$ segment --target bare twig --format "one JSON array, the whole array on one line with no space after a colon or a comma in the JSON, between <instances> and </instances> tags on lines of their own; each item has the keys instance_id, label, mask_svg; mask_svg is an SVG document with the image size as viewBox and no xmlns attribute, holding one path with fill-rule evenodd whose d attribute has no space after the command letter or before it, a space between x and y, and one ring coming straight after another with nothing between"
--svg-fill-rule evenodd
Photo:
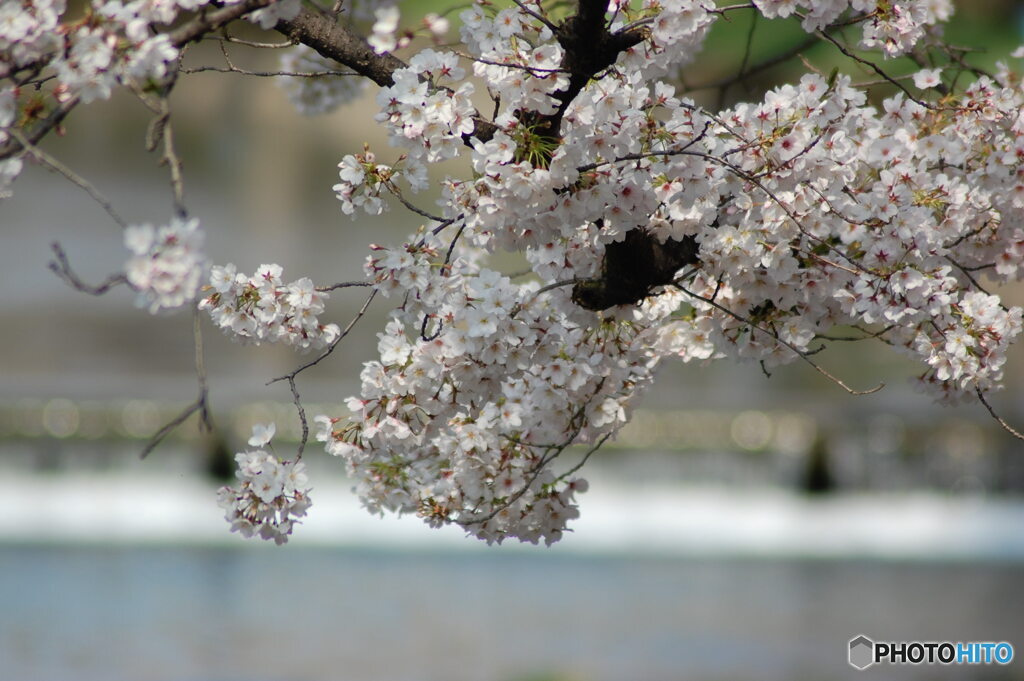
<instances>
[{"instance_id":1,"label":"bare twig","mask_svg":"<svg viewBox=\"0 0 1024 681\"><path fill-rule=\"evenodd\" d=\"M980 389L976 389L976 393L980 401L985 407L993 418L999 423L1001 427L1014 437L1018 439L1024 440L1024 434L1023 434L1012 427L1001 417L997 414L986 398L983 391Z\"/></svg>"},{"instance_id":2,"label":"bare twig","mask_svg":"<svg viewBox=\"0 0 1024 681\"><path fill-rule=\"evenodd\" d=\"M989 293L977 280L972 274L970 270L959 263L952 257L947 255L945 259L957 268L964 277L978 290L987 295L989 295Z\"/></svg>"},{"instance_id":3,"label":"bare twig","mask_svg":"<svg viewBox=\"0 0 1024 681\"><path fill-rule=\"evenodd\" d=\"M751 2L749 3L740 3L723 7L712 7L707 10L710 13L717 14L723 16L732 11L747 9L756 9L756 5Z\"/></svg>"},{"instance_id":4,"label":"bare twig","mask_svg":"<svg viewBox=\"0 0 1024 681\"><path fill-rule=\"evenodd\" d=\"M831 374L811 359L809 351L804 351L772 332L752 320L729 309L714 300L691 291L683 286L678 281L673 284L687 295L711 305L717 309L752 328L764 333L775 341L787 347L818 372L841 387L852 395L865 395L879 391L884 387L884 383L867 390L856 390L850 387L840 379Z\"/></svg>"},{"instance_id":5,"label":"bare twig","mask_svg":"<svg viewBox=\"0 0 1024 681\"><path fill-rule=\"evenodd\" d=\"M613 432L608 432L598 442L589 449L577 464L566 471L557 479L560 481L574 474L584 466L592 455L612 437Z\"/></svg>"},{"instance_id":6,"label":"bare twig","mask_svg":"<svg viewBox=\"0 0 1024 681\"><path fill-rule=\"evenodd\" d=\"M355 287L365 287L372 286L372 283L363 281L350 281L348 282L341 282L328 286L315 287L315 290L322 292L327 292L342 288Z\"/></svg>"},{"instance_id":7,"label":"bare twig","mask_svg":"<svg viewBox=\"0 0 1024 681\"><path fill-rule=\"evenodd\" d=\"M21 144L23 149L38 162L53 171L63 176L71 182L82 189L99 204L118 225L123 228L127 227L127 223L114 208L110 201L106 198L89 182L58 160L37 147L31 142L16 128L12 127L6 131Z\"/></svg>"},{"instance_id":8,"label":"bare twig","mask_svg":"<svg viewBox=\"0 0 1024 681\"><path fill-rule=\"evenodd\" d=\"M244 69L236 66L222 67L207 65L195 67L184 67L180 70L180 74L191 75L205 72L228 73L257 77L280 77L311 78L360 76L353 71L344 72L338 71L297 72L277 71L256 71Z\"/></svg>"},{"instance_id":9,"label":"bare twig","mask_svg":"<svg viewBox=\"0 0 1024 681\"><path fill-rule=\"evenodd\" d=\"M99 285L88 285L78 277L71 268L69 261L65 252L57 241L51 244L56 260L49 263L49 268L66 283L76 290L95 296L103 295L113 287L123 284L128 284L127 277L122 273L110 275Z\"/></svg>"},{"instance_id":10,"label":"bare twig","mask_svg":"<svg viewBox=\"0 0 1024 681\"><path fill-rule=\"evenodd\" d=\"M268 386L280 381L284 381L290 378L294 378L300 373L317 364L334 352L339 343L346 337L354 326L364 315L369 307L377 292L377 289L373 289L361 308L341 333L337 339L322 353L312 360L303 364L296 369L289 373L270 380L266 384Z\"/></svg>"},{"instance_id":11,"label":"bare twig","mask_svg":"<svg viewBox=\"0 0 1024 681\"><path fill-rule=\"evenodd\" d=\"M184 183L181 160L176 151L169 101L165 95L153 98L139 92L140 97L145 105L156 115L147 132L147 151L153 151L162 144L163 151L160 164L168 166L170 173L170 181L172 192L173 206L176 216L184 218L187 214L184 201Z\"/></svg>"},{"instance_id":12,"label":"bare twig","mask_svg":"<svg viewBox=\"0 0 1024 681\"><path fill-rule=\"evenodd\" d=\"M908 98L924 108L932 110L937 110L938 108L918 98L906 87L896 79L890 76L882 70L879 66L872 62L856 55L848 49L841 43L826 32L819 31L815 34L831 43L846 56L852 60L868 67L887 82L895 86L905 93Z\"/></svg>"},{"instance_id":13,"label":"bare twig","mask_svg":"<svg viewBox=\"0 0 1024 681\"><path fill-rule=\"evenodd\" d=\"M840 342L853 342L865 340L876 339L888 344L892 342L882 337L887 333L897 326L894 324L886 327L876 332L870 332L857 326L852 327L865 334L861 336L835 336L827 334L815 334L814 338L816 339Z\"/></svg>"},{"instance_id":14,"label":"bare twig","mask_svg":"<svg viewBox=\"0 0 1024 681\"><path fill-rule=\"evenodd\" d=\"M563 280L549 284L539 289L523 302L515 305L510 316L516 316L518 312L530 305L534 300L542 294L553 289L578 283L581 280L575 279ZM533 270L527 270L521 274L530 274Z\"/></svg>"},{"instance_id":15,"label":"bare twig","mask_svg":"<svg viewBox=\"0 0 1024 681\"><path fill-rule=\"evenodd\" d=\"M551 22L545 17L526 6L521 0L512 0L521 10L539 21L553 32L557 31L558 27Z\"/></svg>"},{"instance_id":16,"label":"bare twig","mask_svg":"<svg viewBox=\"0 0 1024 681\"><path fill-rule=\"evenodd\" d=\"M301 459L308 439L309 429L307 419L296 384L296 380L294 376L288 376L287 380L300 421L301 427L301 436L296 456L296 460Z\"/></svg>"},{"instance_id":17,"label":"bare twig","mask_svg":"<svg viewBox=\"0 0 1024 681\"><path fill-rule=\"evenodd\" d=\"M300 366L288 374L273 379L267 382L267 386L280 381L287 381L301 425L301 437L298 449L297 458L301 458L308 440L309 429L306 415L296 383L296 378L300 373L317 364L334 352L339 343L346 337L358 321L363 317L377 293L377 289L373 289L358 312L351 320L335 341L322 353L311 361Z\"/></svg>"},{"instance_id":18,"label":"bare twig","mask_svg":"<svg viewBox=\"0 0 1024 681\"><path fill-rule=\"evenodd\" d=\"M189 405L180 413L170 421L160 428L154 436L149 441L140 453L140 459L144 459L172 432L179 426L185 422L192 414L203 409L203 405L197 400Z\"/></svg>"},{"instance_id":19,"label":"bare twig","mask_svg":"<svg viewBox=\"0 0 1024 681\"><path fill-rule=\"evenodd\" d=\"M264 49L282 49L296 46L297 43L291 40L274 43L259 42L247 40L226 34L226 28L225 33L222 37L216 36L207 36L203 40L219 40L250 47Z\"/></svg>"},{"instance_id":20,"label":"bare twig","mask_svg":"<svg viewBox=\"0 0 1024 681\"><path fill-rule=\"evenodd\" d=\"M212 11L204 11L199 13L190 21L182 25L167 35L174 46L181 47L191 42L201 39L207 34L243 16L248 13L271 4L275 0L244 0L240 2Z\"/></svg>"},{"instance_id":21,"label":"bare twig","mask_svg":"<svg viewBox=\"0 0 1024 681\"><path fill-rule=\"evenodd\" d=\"M208 432L213 429L208 407L208 391L199 308L193 307L193 332L195 352L195 367L199 388L198 398L157 431L140 453L140 458L144 459L172 432L181 425L194 413L199 413L199 426L201 430Z\"/></svg>"},{"instance_id":22,"label":"bare twig","mask_svg":"<svg viewBox=\"0 0 1024 681\"><path fill-rule=\"evenodd\" d=\"M478 57L462 52L452 50L456 55L462 58L478 63L489 65L522 70L531 73L531 75L540 74L563 73L569 73L565 68L549 68L535 67L513 62L501 62Z\"/></svg>"},{"instance_id":23,"label":"bare twig","mask_svg":"<svg viewBox=\"0 0 1024 681\"><path fill-rule=\"evenodd\" d=\"M431 214L409 202L403 195L399 188L390 181L386 181L384 184L391 194L395 196L408 210L432 221L440 223L450 224L450 220L446 221L444 218Z\"/></svg>"},{"instance_id":24,"label":"bare twig","mask_svg":"<svg viewBox=\"0 0 1024 681\"><path fill-rule=\"evenodd\" d=\"M697 91L701 90L727 88L743 79L769 69L790 59L804 51L818 44L818 39L813 36L787 50L755 64L745 71L734 75L687 88L690 91Z\"/></svg>"}]
</instances>

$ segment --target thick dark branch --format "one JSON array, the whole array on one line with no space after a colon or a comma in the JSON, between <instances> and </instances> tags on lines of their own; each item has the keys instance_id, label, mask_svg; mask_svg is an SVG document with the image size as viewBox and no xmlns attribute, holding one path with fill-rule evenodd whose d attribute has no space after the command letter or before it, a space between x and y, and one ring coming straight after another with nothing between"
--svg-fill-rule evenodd
<instances>
[{"instance_id":1,"label":"thick dark branch","mask_svg":"<svg viewBox=\"0 0 1024 681\"><path fill-rule=\"evenodd\" d=\"M377 54L363 38L338 22L335 17L304 7L294 19L279 21L275 28L291 40L308 46L323 56L346 66L382 87L393 86L393 72L407 66L403 61L389 53ZM486 141L492 138L498 127L494 124L478 115L474 117L475 130L465 138L468 145L470 136Z\"/></svg>"},{"instance_id":2,"label":"thick dark branch","mask_svg":"<svg viewBox=\"0 0 1024 681\"><path fill-rule=\"evenodd\" d=\"M393 74L395 70L406 67L403 61L389 53L377 54L363 38L337 22L335 18L315 11L304 6L297 16L290 20L280 20L276 26L277 30L292 40L307 45L324 57L345 65L383 87L393 85Z\"/></svg>"},{"instance_id":3,"label":"thick dark branch","mask_svg":"<svg viewBox=\"0 0 1024 681\"><path fill-rule=\"evenodd\" d=\"M569 105L593 77L613 65L620 53L642 42L648 36L648 28L641 26L630 27L616 33L611 33L606 24L607 3L602 0L579 0L577 13L569 17L557 27L556 37L564 52L561 68L569 74L569 85L553 95L560 103L555 114L538 118L539 128L550 137L558 138L562 118Z\"/></svg>"}]
</instances>

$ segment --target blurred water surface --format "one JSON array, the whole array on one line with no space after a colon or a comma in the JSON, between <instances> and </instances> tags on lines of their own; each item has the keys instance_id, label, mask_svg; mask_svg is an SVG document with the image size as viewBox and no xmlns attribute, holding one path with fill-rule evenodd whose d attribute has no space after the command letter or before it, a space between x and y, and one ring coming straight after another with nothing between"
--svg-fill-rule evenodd
<instances>
[{"instance_id":1,"label":"blurred water surface","mask_svg":"<svg viewBox=\"0 0 1024 681\"><path fill-rule=\"evenodd\" d=\"M0 669L4 678L22 681L439 681L745 679L774 680L867 678L846 665L846 641L861 632L878 640L1011 640L1021 651L1022 567L1014 563L915 563L868 561L633 558L499 549L451 554L350 548L255 549L227 547L33 546L0 544ZM874 668L872 679L1022 679L1020 662L1004 668Z\"/></svg>"}]
</instances>

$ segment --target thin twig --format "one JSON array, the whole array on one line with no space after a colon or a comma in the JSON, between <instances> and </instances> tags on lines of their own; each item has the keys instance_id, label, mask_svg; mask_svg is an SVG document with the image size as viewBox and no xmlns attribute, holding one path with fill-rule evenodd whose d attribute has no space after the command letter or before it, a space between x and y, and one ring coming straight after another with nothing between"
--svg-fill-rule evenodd
<instances>
[{"instance_id":1,"label":"thin twig","mask_svg":"<svg viewBox=\"0 0 1024 681\"><path fill-rule=\"evenodd\" d=\"M342 288L353 287L365 287L372 286L372 283L363 281L350 281L348 282L341 282L328 286L315 287L315 290L321 292L327 292Z\"/></svg>"},{"instance_id":2,"label":"thin twig","mask_svg":"<svg viewBox=\"0 0 1024 681\"><path fill-rule=\"evenodd\" d=\"M538 297L543 293L561 287L577 283L581 280L573 279L558 281L543 287L534 292L531 296L521 303L516 304L511 312L511 316L516 316L518 312L527 307ZM530 274L533 270L528 270L521 274Z\"/></svg>"},{"instance_id":3,"label":"thin twig","mask_svg":"<svg viewBox=\"0 0 1024 681\"><path fill-rule=\"evenodd\" d=\"M208 389L199 310L197 306L193 308L193 333L195 353L195 367L199 388L197 399L157 431L140 453L140 458L144 459L173 431L182 424L194 413L198 412L200 416L199 426L201 430L208 432L213 429L208 407Z\"/></svg>"},{"instance_id":4,"label":"thin twig","mask_svg":"<svg viewBox=\"0 0 1024 681\"><path fill-rule=\"evenodd\" d=\"M711 121L707 121L700 133L699 133L680 148L667 150L642 152L623 155L612 159L595 162L583 165L576 168L577 172L581 174L605 166L633 160L642 160L655 157L681 155L687 155L686 152L692 147L701 141L706 135L711 125Z\"/></svg>"},{"instance_id":5,"label":"thin twig","mask_svg":"<svg viewBox=\"0 0 1024 681\"><path fill-rule=\"evenodd\" d=\"M419 208L405 199L398 187L388 180L384 184L391 194L395 196L407 209L415 213L432 221L440 223L446 223L445 218L433 215L424 210ZM446 222L450 224L450 220Z\"/></svg>"},{"instance_id":6,"label":"thin twig","mask_svg":"<svg viewBox=\"0 0 1024 681\"><path fill-rule=\"evenodd\" d=\"M606 379L602 378L598 383L594 391L575 413L569 423L576 422L570 435L561 444L551 447L552 451L542 457L528 472L529 477L522 487L514 493L498 506L482 517L459 521L460 526L476 525L486 523L520 499L532 486L546 466L557 457L576 440L586 423L585 412L588 406L601 391ZM611 432L599 441L594 450L600 446L611 436ZM521 446L526 443L513 442Z\"/></svg>"},{"instance_id":7,"label":"thin twig","mask_svg":"<svg viewBox=\"0 0 1024 681\"><path fill-rule=\"evenodd\" d=\"M123 284L129 284L125 273L111 274L100 285L89 285L79 278L72 270L67 255L58 242L53 242L50 247L54 252L56 260L49 263L49 268L66 283L76 290L95 296L103 295L113 287Z\"/></svg>"},{"instance_id":8,"label":"thin twig","mask_svg":"<svg viewBox=\"0 0 1024 681\"><path fill-rule=\"evenodd\" d=\"M154 99L139 93L144 104L156 115L147 132L147 150L154 151L162 142L163 152L160 163L168 167L170 171L170 181L172 192L173 207L176 215L182 218L187 216L184 200L184 181L181 161L176 151L169 102L166 96L161 96Z\"/></svg>"},{"instance_id":9,"label":"thin twig","mask_svg":"<svg viewBox=\"0 0 1024 681\"><path fill-rule=\"evenodd\" d=\"M545 17L529 8L520 0L512 0L521 10L539 21L553 32L557 33L558 27Z\"/></svg>"},{"instance_id":10,"label":"thin twig","mask_svg":"<svg viewBox=\"0 0 1024 681\"><path fill-rule=\"evenodd\" d=\"M866 334L861 336L834 336L826 334L815 334L814 338L824 340L842 342L853 342L874 339L880 340L885 343L892 343L882 336L897 327L894 323L876 332L869 332L855 325L852 327Z\"/></svg>"},{"instance_id":11,"label":"thin twig","mask_svg":"<svg viewBox=\"0 0 1024 681\"><path fill-rule=\"evenodd\" d=\"M727 88L742 79L771 68L792 58L804 51L818 44L818 39L812 36L801 43L786 51L768 58L750 67L745 73L741 73L709 82L689 87L687 91L695 91L711 89Z\"/></svg>"},{"instance_id":12,"label":"thin twig","mask_svg":"<svg viewBox=\"0 0 1024 681\"><path fill-rule=\"evenodd\" d=\"M239 38L229 35L225 32L224 37L210 36L203 37L203 40L218 40L250 47L264 49L282 49L295 46L299 44L292 40L275 43L269 43L252 41Z\"/></svg>"},{"instance_id":13,"label":"thin twig","mask_svg":"<svg viewBox=\"0 0 1024 681\"><path fill-rule=\"evenodd\" d=\"M293 398L293 402L295 406L300 420L301 428L301 437L297 451L296 460L301 459L308 439L309 429L305 410L302 404L300 395L297 388L295 377L289 376L287 379Z\"/></svg>"},{"instance_id":14,"label":"thin twig","mask_svg":"<svg viewBox=\"0 0 1024 681\"><path fill-rule=\"evenodd\" d=\"M845 55L852 60L866 66L872 70L883 79L903 91L909 99L923 107L930 110L938 110L938 108L914 96L913 93L896 79L890 76L874 63L856 55L849 50L838 41L827 33L819 30L816 34L831 43Z\"/></svg>"},{"instance_id":15,"label":"thin twig","mask_svg":"<svg viewBox=\"0 0 1024 681\"><path fill-rule=\"evenodd\" d=\"M53 111L32 130L26 137L30 143L37 143L52 130L58 127L69 113L80 103L79 95L74 95ZM0 148L0 161L20 154L24 149L23 145L15 138L14 143L9 142Z\"/></svg>"},{"instance_id":16,"label":"thin twig","mask_svg":"<svg viewBox=\"0 0 1024 681\"><path fill-rule=\"evenodd\" d=\"M751 2L749 3L742 3L721 7L713 7L706 9L710 13L724 16L727 12L746 9L756 9L756 5Z\"/></svg>"},{"instance_id":17,"label":"thin twig","mask_svg":"<svg viewBox=\"0 0 1024 681\"><path fill-rule=\"evenodd\" d=\"M968 269L961 265L954 259L950 256L946 255L945 259L957 268L969 281L976 289L987 295L990 295L988 291L981 285Z\"/></svg>"},{"instance_id":18,"label":"thin twig","mask_svg":"<svg viewBox=\"0 0 1024 681\"><path fill-rule=\"evenodd\" d=\"M362 307L340 334L323 353L311 361L300 366L288 374L273 379L267 382L267 386L280 381L287 381L293 397L293 401L299 417L302 431L298 449L297 458L301 458L308 440L309 429L306 415L296 383L296 378L300 373L313 366L332 354L341 341L346 337L355 325L363 317L377 292L375 287L366 299Z\"/></svg>"},{"instance_id":19,"label":"thin twig","mask_svg":"<svg viewBox=\"0 0 1024 681\"><path fill-rule=\"evenodd\" d=\"M197 400L184 409L181 413L163 426L150 440L140 453L140 459L144 459L174 430L183 423L194 413L202 409L203 405Z\"/></svg>"},{"instance_id":20,"label":"thin twig","mask_svg":"<svg viewBox=\"0 0 1024 681\"><path fill-rule=\"evenodd\" d=\"M183 67L179 73L190 75L205 72L230 73L258 77L284 77L307 78L360 76L354 71L345 72L335 71L301 72L273 71L251 71L234 66L222 67L208 65L196 67Z\"/></svg>"},{"instance_id":21,"label":"thin twig","mask_svg":"<svg viewBox=\"0 0 1024 681\"><path fill-rule=\"evenodd\" d=\"M590 448L577 464L559 476L558 480L561 481L575 473L582 468L593 454L611 438L614 433L610 432L604 435L597 443Z\"/></svg>"},{"instance_id":22,"label":"thin twig","mask_svg":"<svg viewBox=\"0 0 1024 681\"><path fill-rule=\"evenodd\" d=\"M265 384L269 386L274 383L296 377L300 373L317 364L334 352L339 343L345 338L354 326L362 317L366 312L377 292L375 287L369 295L361 308L341 333L337 339L322 353L314 359L302 365L288 374L272 379Z\"/></svg>"},{"instance_id":23,"label":"thin twig","mask_svg":"<svg viewBox=\"0 0 1024 681\"><path fill-rule=\"evenodd\" d=\"M518 63L501 62L478 57L458 51L453 51L453 53L462 58L478 63L526 71L534 75L538 73L542 74L563 73L572 73L568 70L563 68L552 68L534 67Z\"/></svg>"},{"instance_id":24,"label":"thin twig","mask_svg":"<svg viewBox=\"0 0 1024 681\"><path fill-rule=\"evenodd\" d=\"M884 383L867 390L856 390L851 388L840 379L832 375L811 359L808 352L800 349L791 343L782 338L776 333L771 332L755 322L731 310L709 298L696 293L684 287L678 281L673 284L689 296L705 302L752 328L762 332L777 342L787 347L821 374L841 387L852 395L865 395L879 391L884 387Z\"/></svg>"},{"instance_id":25,"label":"thin twig","mask_svg":"<svg viewBox=\"0 0 1024 681\"><path fill-rule=\"evenodd\" d=\"M980 388L976 388L976 393L980 401L986 408L990 414L1009 434L1018 439L1024 440L1024 434L1023 434L1012 427L1001 417L994 410L985 397L984 393Z\"/></svg>"},{"instance_id":26,"label":"thin twig","mask_svg":"<svg viewBox=\"0 0 1024 681\"><path fill-rule=\"evenodd\" d=\"M194 361L199 388L198 401L200 405L200 428L205 427L207 431L212 429L207 403L208 395L208 389L207 374L205 366L204 349L199 307L193 304L193 321Z\"/></svg>"},{"instance_id":27,"label":"thin twig","mask_svg":"<svg viewBox=\"0 0 1024 681\"><path fill-rule=\"evenodd\" d=\"M19 142L26 151L40 163L53 171L58 173L83 190L106 211L111 218L123 229L127 227L127 223L114 208L110 201L103 196L92 184L58 160L37 147L32 143L16 128L12 127L6 131Z\"/></svg>"},{"instance_id":28,"label":"thin twig","mask_svg":"<svg viewBox=\"0 0 1024 681\"><path fill-rule=\"evenodd\" d=\"M740 65L737 70L737 80L743 84L746 91L749 92L749 87L744 72L750 56L754 36L758 22L758 18L761 13L755 11L752 16L752 20L746 37L743 54ZM723 107L728 88L727 86L718 89L718 95L716 99L716 109L721 110Z\"/></svg>"}]
</instances>

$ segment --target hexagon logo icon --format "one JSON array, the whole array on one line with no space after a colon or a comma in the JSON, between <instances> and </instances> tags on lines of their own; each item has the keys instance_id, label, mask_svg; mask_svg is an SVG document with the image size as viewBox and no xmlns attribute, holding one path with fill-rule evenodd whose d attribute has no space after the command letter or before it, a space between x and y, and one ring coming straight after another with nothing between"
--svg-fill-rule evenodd
<instances>
[{"instance_id":1,"label":"hexagon logo icon","mask_svg":"<svg viewBox=\"0 0 1024 681\"><path fill-rule=\"evenodd\" d=\"M864 670L874 663L873 654L874 642L870 639L863 635L859 635L849 641L848 661L850 665L859 670Z\"/></svg>"}]
</instances>

